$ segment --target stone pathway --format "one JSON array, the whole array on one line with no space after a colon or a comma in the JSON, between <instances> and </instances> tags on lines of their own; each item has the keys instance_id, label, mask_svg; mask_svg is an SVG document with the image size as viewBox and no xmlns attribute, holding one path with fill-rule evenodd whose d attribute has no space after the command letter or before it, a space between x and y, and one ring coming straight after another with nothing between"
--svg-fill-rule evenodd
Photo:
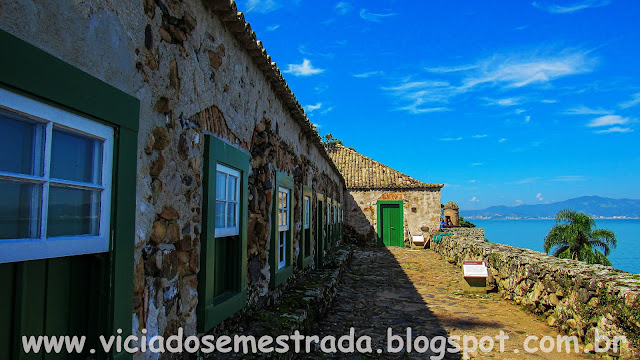
<instances>
[{"instance_id":1,"label":"stone pathway","mask_svg":"<svg viewBox=\"0 0 640 360\"><path fill-rule=\"evenodd\" d=\"M528 335L556 337L560 334L534 315L524 311L518 306L501 298L499 294L476 295L464 294L461 287L462 273L460 269L448 263L438 254L429 250L412 250L395 247L355 250L351 269L346 273L338 289L338 295L328 313L318 325L314 334L340 336L348 333L351 327L355 328L356 337L364 335L371 336L373 354L365 356L361 354L339 354L332 357L339 358L405 358L428 359L430 355L436 355L441 352L418 354L414 352L377 353L378 349L387 349L387 328L392 327L393 333L405 339L407 326L412 328L412 337L425 336L430 339L436 336L456 336L473 335L479 339L484 336L496 337L502 329L509 339L505 341L504 353L499 352L499 342L494 338L495 348L492 352L484 353L480 351L469 352L469 358L522 359L576 359L593 357L585 354L547 353L538 352L533 354L525 353L523 344ZM446 353L444 359L462 359L463 355ZM331 358L328 354L315 353L310 357L321 358ZM531 341L530 346L540 346L539 342Z\"/></svg>"}]
</instances>

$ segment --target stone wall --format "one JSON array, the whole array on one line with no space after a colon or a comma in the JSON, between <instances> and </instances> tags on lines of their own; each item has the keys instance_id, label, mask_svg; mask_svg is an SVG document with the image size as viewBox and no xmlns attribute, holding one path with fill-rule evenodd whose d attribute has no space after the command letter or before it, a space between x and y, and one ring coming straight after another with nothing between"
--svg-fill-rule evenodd
<instances>
[{"instance_id":1,"label":"stone wall","mask_svg":"<svg viewBox=\"0 0 640 360\"><path fill-rule=\"evenodd\" d=\"M356 242L369 245L376 245L377 239L377 201L382 200L402 200L404 204L405 239L409 240L409 234L429 234L439 229L440 209L440 188L419 190L370 190L366 191L356 190L350 190L346 196L344 216L345 228L345 236Z\"/></svg>"},{"instance_id":2,"label":"stone wall","mask_svg":"<svg viewBox=\"0 0 640 360\"><path fill-rule=\"evenodd\" d=\"M271 202L277 170L290 175L295 179L294 197L300 199L303 184L343 203L343 181L305 117L302 109L248 25L229 2L192 0L95 1L81 2L70 0L44 2L0 0L0 28L50 53L68 63L139 99L141 104L138 152L130 154L137 158L137 198L135 251L133 327L134 334L146 327L148 336L171 335L179 325L189 334L196 334L197 276L199 269L202 222L203 166L204 134L212 134L250 155L248 247L248 295L250 307L268 296L270 275L268 260L271 222ZM298 248L297 241L301 227L301 203L296 201L294 209L294 249ZM219 16L221 9L226 9L224 21Z\"/></svg>"},{"instance_id":3,"label":"stone wall","mask_svg":"<svg viewBox=\"0 0 640 360\"><path fill-rule=\"evenodd\" d=\"M480 241L485 241L485 234L483 228L471 228L458 227L454 228L448 228L440 229L440 233L452 233L460 237L465 237L463 238Z\"/></svg>"},{"instance_id":4,"label":"stone wall","mask_svg":"<svg viewBox=\"0 0 640 360\"><path fill-rule=\"evenodd\" d=\"M534 313L545 317L550 325L558 327L561 332L571 335L576 335L589 348L593 346L595 328L602 335L612 337L624 335L629 341L623 343L621 355L626 359L639 359L640 331L640 277L602 265L589 265L579 261L560 259L535 251L498 244L466 239L459 236L445 236L440 243L432 245L432 249L445 257L448 261L460 265L463 260L483 260L488 263L490 277L487 284L496 288L503 297L514 301Z\"/></svg>"}]
</instances>

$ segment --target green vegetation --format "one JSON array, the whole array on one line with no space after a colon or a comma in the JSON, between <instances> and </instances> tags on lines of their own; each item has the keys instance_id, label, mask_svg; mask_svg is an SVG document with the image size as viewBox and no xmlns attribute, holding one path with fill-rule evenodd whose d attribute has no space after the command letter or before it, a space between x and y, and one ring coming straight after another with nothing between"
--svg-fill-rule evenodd
<instances>
[{"instance_id":1,"label":"green vegetation","mask_svg":"<svg viewBox=\"0 0 640 360\"><path fill-rule=\"evenodd\" d=\"M343 145L343 141L336 138L334 138L332 134L326 134L322 139L322 140L325 144L334 146L337 145Z\"/></svg>"},{"instance_id":2,"label":"green vegetation","mask_svg":"<svg viewBox=\"0 0 640 360\"><path fill-rule=\"evenodd\" d=\"M459 225L460 227L471 228L475 228L476 226L476 225L466 220L465 221L463 217L460 217L459 220Z\"/></svg>"},{"instance_id":3,"label":"green vegetation","mask_svg":"<svg viewBox=\"0 0 640 360\"><path fill-rule=\"evenodd\" d=\"M552 255L561 258L578 260L593 264L612 265L607 257L611 249L617 247L617 241L615 235L611 230L605 229L595 229L596 225L594 220L586 214L567 209L559 212L556 216L556 225L553 226L545 238L544 245L544 249L547 254L553 249Z\"/></svg>"}]
</instances>

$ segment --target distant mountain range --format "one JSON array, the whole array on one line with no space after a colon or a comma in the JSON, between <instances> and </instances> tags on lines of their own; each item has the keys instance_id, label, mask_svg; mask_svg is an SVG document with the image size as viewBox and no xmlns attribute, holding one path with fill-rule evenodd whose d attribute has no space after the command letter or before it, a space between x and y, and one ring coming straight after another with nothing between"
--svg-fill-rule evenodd
<instances>
[{"instance_id":1,"label":"distant mountain range","mask_svg":"<svg viewBox=\"0 0 640 360\"><path fill-rule=\"evenodd\" d=\"M636 219L640 218L640 200L628 199L615 199L596 196L585 196L548 204L510 206L493 206L483 210L462 210L460 215L467 219L537 219L554 218L557 213L564 209L569 209L585 213L595 218L619 218Z\"/></svg>"}]
</instances>

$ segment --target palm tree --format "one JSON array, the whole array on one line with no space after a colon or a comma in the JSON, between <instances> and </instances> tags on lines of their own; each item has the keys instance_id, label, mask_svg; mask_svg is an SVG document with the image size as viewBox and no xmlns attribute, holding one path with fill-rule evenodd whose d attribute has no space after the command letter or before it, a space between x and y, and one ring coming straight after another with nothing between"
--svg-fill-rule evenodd
<instances>
[{"instance_id":1,"label":"palm tree","mask_svg":"<svg viewBox=\"0 0 640 360\"><path fill-rule=\"evenodd\" d=\"M567 209L559 212L556 216L556 225L551 228L544 241L544 249L547 254L553 249L552 255L561 258L578 260L586 262L590 264L601 264L611 266L611 264L607 257L611 249L617 247L617 241L615 235L611 230L605 229L595 229L596 225L594 220L586 214Z\"/></svg>"}]
</instances>

